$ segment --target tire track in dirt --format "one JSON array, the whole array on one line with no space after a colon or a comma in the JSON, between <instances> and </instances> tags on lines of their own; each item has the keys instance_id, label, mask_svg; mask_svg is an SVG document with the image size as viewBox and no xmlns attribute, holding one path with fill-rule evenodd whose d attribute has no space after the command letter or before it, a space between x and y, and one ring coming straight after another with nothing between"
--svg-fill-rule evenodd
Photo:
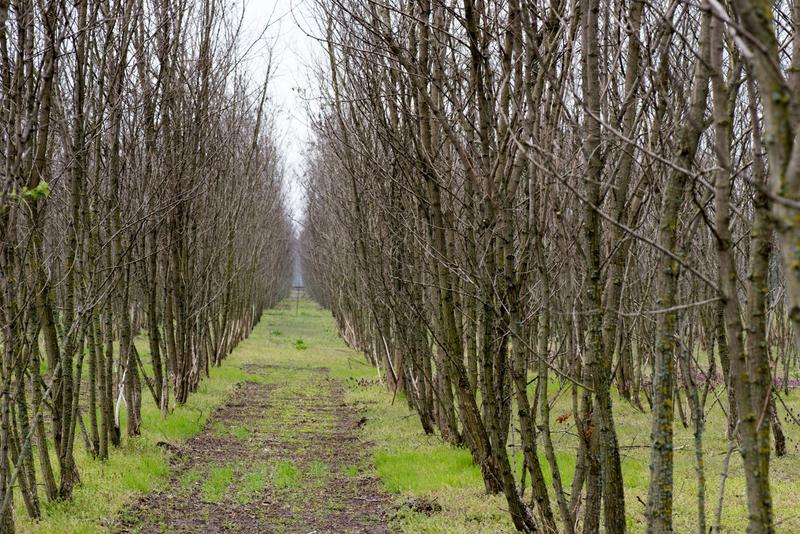
<instances>
[{"instance_id":1,"label":"tire track in dirt","mask_svg":"<svg viewBox=\"0 0 800 534\"><path fill-rule=\"evenodd\" d=\"M203 431L179 447L169 446L173 468L167 488L144 496L120 515L118 532L193 532L307 532L387 532L386 515L391 500L381 489L379 481L370 474L366 444L354 432L363 421L354 407L345 403L342 383L330 377L327 369L274 366L245 366L247 372L268 378L274 372L287 379L277 383L245 382L238 384L227 400L209 419Z\"/></svg>"}]
</instances>

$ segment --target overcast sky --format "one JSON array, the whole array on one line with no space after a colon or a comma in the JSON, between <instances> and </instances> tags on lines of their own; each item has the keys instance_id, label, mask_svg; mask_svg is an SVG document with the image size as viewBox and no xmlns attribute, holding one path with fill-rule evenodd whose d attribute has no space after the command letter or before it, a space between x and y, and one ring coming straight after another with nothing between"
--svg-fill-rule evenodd
<instances>
[{"instance_id":1,"label":"overcast sky","mask_svg":"<svg viewBox=\"0 0 800 534\"><path fill-rule=\"evenodd\" d=\"M311 2L304 0L244 0L245 10L245 43L254 43L265 29L264 37L251 50L248 56L248 65L255 79L263 79L269 64L269 48L273 50L272 65L273 76L270 81L270 94L276 113L275 120L278 132L280 145L286 161L289 202L295 219L300 216L302 209L302 191L298 182L302 169L303 150L309 138L305 101L297 89L305 90L306 94L314 94L316 85L312 78L312 64L323 48L305 32L313 33L309 10Z\"/></svg>"}]
</instances>

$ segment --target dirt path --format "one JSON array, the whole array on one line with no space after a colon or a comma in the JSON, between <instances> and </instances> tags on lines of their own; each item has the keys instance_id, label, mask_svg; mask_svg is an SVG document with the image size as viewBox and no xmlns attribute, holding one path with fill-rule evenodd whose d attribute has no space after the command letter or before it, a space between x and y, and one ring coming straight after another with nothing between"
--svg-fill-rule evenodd
<instances>
[{"instance_id":1,"label":"dirt path","mask_svg":"<svg viewBox=\"0 0 800 534\"><path fill-rule=\"evenodd\" d=\"M360 441L355 431L363 421L353 407L345 404L342 384L329 377L328 369L275 366L248 366L246 372L263 377L264 381L241 383L209 420L204 430L179 448L164 444L170 451L174 469L168 488L143 497L122 515L120 532L306 532L386 532L386 512L390 499L380 490L380 484L369 472L365 444Z\"/></svg>"}]
</instances>

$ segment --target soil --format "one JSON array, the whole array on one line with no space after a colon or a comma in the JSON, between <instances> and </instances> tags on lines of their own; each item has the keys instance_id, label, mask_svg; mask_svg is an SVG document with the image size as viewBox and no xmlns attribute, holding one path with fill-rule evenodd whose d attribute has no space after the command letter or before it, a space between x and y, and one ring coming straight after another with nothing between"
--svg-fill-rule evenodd
<instances>
[{"instance_id":1,"label":"soil","mask_svg":"<svg viewBox=\"0 0 800 534\"><path fill-rule=\"evenodd\" d=\"M253 382L240 383L225 402L209 419L203 431L182 445L161 444L169 453L173 468L170 481L165 489L143 496L119 517L117 532L188 532L197 533L234 532L302 532L307 533L386 532L391 501L371 472L367 444L360 440L356 431L364 419L357 409L345 403L343 385L330 377L327 369L291 368L283 367L281 376L292 376L287 382L272 384ZM269 377L272 367L247 366L247 372ZM215 493L213 480L221 472L225 474Z\"/></svg>"}]
</instances>

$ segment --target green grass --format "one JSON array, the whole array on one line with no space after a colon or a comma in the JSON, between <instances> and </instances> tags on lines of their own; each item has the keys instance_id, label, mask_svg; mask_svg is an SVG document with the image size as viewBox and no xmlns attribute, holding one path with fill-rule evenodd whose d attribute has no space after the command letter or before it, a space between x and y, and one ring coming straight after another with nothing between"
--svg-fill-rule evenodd
<instances>
[{"instance_id":1,"label":"green grass","mask_svg":"<svg viewBox=\"0 0 800 534\"><path fill-rule=\"evenodd\" d=\"M341 380L347 385L345 393L347 401L366 408L367 423L361 431L363 439L373 444L372 465L342 467L346 476L357 477L363 474L377 474L399 504L410 497L434 498L444 509L431 517L404 509L398 513L393 527L405 532L512 532L506 511L507 505L501 496L486 496L479 468L473 464L468 451L443 444L438 437L424 435L415 414L409 411L401 394L393 400L393 393L378 383L377 371L365 362L364 356L346 347L337 333L335 322L329 313L311 302L302 299L296 316L293 301L290 308L268 311L262 320L272 332L279 330L283 335L270 337L268 344L278 350L270 351L270 362L275 365L297 368L324 367L330 369L330 376ZM291 369L271 368L266 380L271 383L291 382L297 371ZM313 482L313 463L307 478L297 471L295 484L305 485ZM302 340L306 348L302 352L295 350L297 340ZM359 383L375 382L365 387Z\"/></svg>"},{"instance_id":2,"label":"green grass","mask_svg":"<svg viewBox=\"0 0 800 534\"><path fill-rule=\"evenodd\" d=\"M411 497L435 499L442 507L442 511L429 517L405 510L398 513L394 526L403 532L513 532L504 497L485 495L480 472L467 451L444 445L437 437L424 435L415 413L410 412L402 395L396 397L378 382L375 369L365 364L363 356L344 347L331 316L311 303L300 300L299 316L294 315L294 309L270 311L265 318L289 339L271 338L272 343L285 349L293 346L291 340L302 339L308 347L302 354L281 352L275 362L299 366L326 366L332 375L347 382L347 401L366 407L368 421L362 430L363 438L373 443L373 464L386 489L394 494L399 502ZM626 510L631 533L644 531L644 508L638 499L646 501L649 478L649 454L650 414L642 412L614 395L614 415L621 451L626 493ZM785 422L789 453L786 458L772 459L772 484L775 514L779 532L800 532L800 516L792 511L800 507L800 457L797 450L798 428ZM676 532L696 531L696 486L692 429L682 428L676 413L675 436L674 519ZM706 490L707 518L711 523L715 511L722 461L729 445L725 436L726 421L718 404L712 407L715 398L710 395L707 407L707 419L704 440L707 486ZM556 400L552 407L552 435L559 467L565 486L571 483L575 468L576 448L574 419L559 424L555 417L572 412L570 389L557 394L563 385L552 379L547 387L551 398ZM740 458L734 453L726 486L722 525L724 532L743 532L747 521L744 480ZM800 411L800 395L793 391L785 401L796 412ZM549 465L542 454L539 458L553 498ZM344 467L347 476L359 476L358 467ZM509 449L517 467L521 468L521 457ZM371 385L358 385L360 378L372 381Z\"/></svg>"},{"instance_id":3,"label":"green grass","mask_svg":"<svg viewBox=\"0 0 800 534\"><path fill-rule=\"evenodd\" d=\"M225 497L228 492L228 489L233 479L234 471L231 466L218 466L211 469L202 485L202 501L209 503L214 503L221 502Z\"/></svg>"},{"instance_id":4,"label":"green grass","mask_svg":"<svg viewBox=\"0 0 800 534\"><path fill-rule=\"evenodd\" d=\"M250 430L243 426L237 424L233 424L229 421L224 424L220 422L215 422L212 427L215 433L221 436L231 436L241 441L247 440L250 436Z\"/></svg>"},{"instance_id":5,"label":"green grass","mask_svg":"<svg viewBox=\"0 0 800 534\"><path fill-rule=\"evenodd\" d=\"M434 445L423 450L379 450L375 455L375 463L377 471L387 490L394 493L406 491L415 494L423 494L445 488L462 489L483 485L480 471L473 463L470 453L464 449L452 449L446 446L437 447Z\"/></svg>"},{"instance_id":6,"label":"green grass","mask_svg":"<svg viewBox=\"0 0 800 534\"><path fill-rule=\"evenodd\" d=\"M188 401L163 421L148 395L143 401L143 436L124 440L120 450L114 450L106 463L90 459L79 444L77 452L82 484L76 488L74 501L46 506L46 518L36 526L26 519L23 505L17 500L17 517L21 532L103 532L121 508L140 494L165 485L168 474L167 456L155 443L160 440L176 443L202 430L209 415L236 383L246 379L272 383L291 383L301 368L328 367L331 376L346 382L346 400L363 408L368 421L360 431L362 439L372 444L371 464L341 466L346 477L377 474L399 504L411 497L436 500L443 510L428 517L401 507L392 526L401 532L486 533L513 532L503 496L485 494L480 473L465 449L447 447L435 436L426 436L402 395L395 396L378 382L376 370L365 363L363 356L345 347L329 313L302 299L296 316L294 303L266 312L251 336L236 349ZM628 520L632 534L644 531L644 508L639 499L647 501L650 413L643 413L614 395L614 415L621 450ZM789 456L772 460L771 475L777 532L800 532L800 466L797 443L800 436L798 428L785 421ZM236 499L253 499L265 482L301 493L319 477L328 476L332 466L300 467L290 462L277 462L234 473L230 488ZM675 432L674 522L676 532L696 531L696 483L691 429L684 429L676 419ZM722 461L727 448L724 415L710 394L704 440L707 487L707 516L711 522L715 509ZM555 417L571 412L571 395L565 390L552 405L552 435L564 484L572 482L576 451L574 419L558 424ZM743 533L747 518L741 458L734 453L726 486L722 532ZM244 363L275 366L264 371L264 377L249 375L240 368ZM794 412L800 412L800 395L796 390L785 399ZM562 385L554 379L547 385L552 400ZM263 429L291 437L287 428L274 428L267 423ZM143 356L147 351L146 338L135 340ZM549 465L541 458L545 479L550 480ZM185 473L187 487L201 479ZM273 407L290 413L298 408L288 405ZM522 459L510 449L518 470ZM299 391L304 395L313 395L314 391ZM312 424L331 424L324 420Z\"/></svg>"},{"instance_id":7,"label":"green grass","mask_svg":"<svg viewBox=\"0 0 800 534\"><path fill-rule=\"evenodd\" d=\"M274 485L279 488L292 488L298 486L300 482L300 471L296 465L291 461L287 460L282 460L275 467L272 479Z\"/></svg>"},{"instance_id":8,"label":"green grass","mask_svg":"<svg viewBox=\"0 0 800 534\"><path fill-rule=\"evenodd\" d=\"M211 378L203 381L184 406L178 407L164 420L147 391L143 392L142 413L142 435L134 438L123 437L121 447L111 450L108 461L93 460L77 437L75 454L81 481L74 490L73 498L66 502L48 503L41 492L43 518L37 523L28 519L19 493L15 494L16 523L19 533L78 533L85 534L106 532L122 509L140 495L166 485L169 474L168 455L155 443L162 441L177 444L198 433L204 426L209 416L224 399L236 384L245 380L261 380L258 376L246 373L241 367L244 363L256 363L265 361L263 348L268 342L269 332L265 321L257 325L250 337L239 345L220 367L211 369ZM147 339L139 336L135 341L144 361L150 360ZM126 425L126 412L122 408L121 427L124 435ZM51 448L52 465L57 469L58 461Z\"/></svg>"},{"instance_id":9,"label":"green grass","mask_svg":"<svg viewBox=\"0 0 800 534\"><path fill-rule=\"evenodd\" d=\"M330 470L328 465L326 463L318 461L314 461L310 466L309 471L309 475L315 482L320 483L324 482L328 478Z\"/></svg>"},{"instance_id":10,"label":"green grass","mask_svg":"<svg viewBox=\"0 0 800 534\"><path fill-rule=\"evenodd\" d=\"M241 504L247 504L253 501L256 496L264 489L267 483L269 475L267 466L263 464L258 464L249 468L247 472L242 476L237 486L236 500Z\"/></svg>"},{"instance_id":11,"label":"green grass","mask_svg":"<svg viewBox=\"0 0 800 534\"><path fill-rule=\"evenodd\" d=\"M359 473L359 469L358 466L354 465L349 465L351 466L347 466L344 470L344 474L349 477L353 478L357 477Z\"/></svg>"},{"instance_id":12,"label":"green grass","mask_svg":"<svg viewBox=\"0 0 800 534\"><path fill-rule=\"evenodd\" d=\"M201 474L195 470L187 470L180 478L180 485L185 489L189 489L201 478Z\"/></svg>"}]
</instances>

